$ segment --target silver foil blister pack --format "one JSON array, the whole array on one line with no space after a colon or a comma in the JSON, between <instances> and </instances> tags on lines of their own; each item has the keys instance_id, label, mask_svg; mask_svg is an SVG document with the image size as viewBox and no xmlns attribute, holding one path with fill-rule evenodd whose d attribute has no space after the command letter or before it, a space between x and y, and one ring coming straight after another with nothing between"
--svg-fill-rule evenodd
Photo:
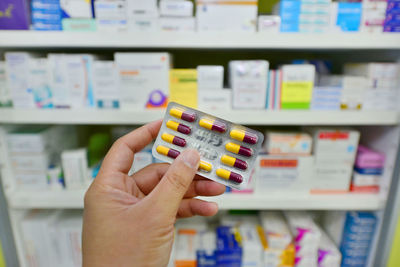
<instances>
[{"instance_id":1,"label":"silver foil blister pack","mask_svg":"<svg viewBox=\"0 0 400 267\"><path fill-rule=\"evenodd\" d=\"M188 148L196 149L200 153L201 161L197 174L236 189L240 190L246 188L255 164L255 161L261 147L264 137L262 133L248 128L216 117L194 109L184 106L174 102L170 102L167 108L165 116L159 133L155 141L152 151L153 156L162 161L172 163L177 156L184 150Z\"/></svg>"}]
</instances>

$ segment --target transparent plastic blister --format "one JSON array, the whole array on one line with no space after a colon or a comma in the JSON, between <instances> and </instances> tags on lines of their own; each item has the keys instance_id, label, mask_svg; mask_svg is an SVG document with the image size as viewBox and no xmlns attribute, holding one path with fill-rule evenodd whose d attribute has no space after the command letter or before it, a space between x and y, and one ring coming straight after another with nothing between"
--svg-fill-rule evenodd
<instances>
[{"instance_id":1,"label":"transparent plastic blister","mask_svg":"<svg viewBox=\"0 0 400 267\"><path fill-rule=\"evenodd\" d=\"M264 138L263 134L259 132L240 125L235 124L194 109L184 106L174 102L170 102L167 108L165 116L159 133L155 141L152 151L153 156L159 160L171 163L182 151L188 148L192 148L199 151L201 158L200 166L197 174L225 185L240 190L246 188L253 168Z\"/></svg>"}]
</instances>

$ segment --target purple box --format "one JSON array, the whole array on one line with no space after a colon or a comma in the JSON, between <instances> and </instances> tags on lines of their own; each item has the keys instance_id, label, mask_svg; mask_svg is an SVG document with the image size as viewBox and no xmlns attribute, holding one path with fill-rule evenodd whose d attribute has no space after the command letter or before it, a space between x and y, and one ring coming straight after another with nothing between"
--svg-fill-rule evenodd
<instances>
[{"instance_id":1,"label":"purple box","mask_svg":"<svg viewBox=\"0 0 400 267\"><path fill-rule=\"evenodd\" d=\"M29 16L30 12L29 11L29 6L26 0L0 0L0 30L28 30L30 21Z\"/></svg>"},{"instance_id":2,"label":"purple box","mask_svg":"<svg viewBox=\"0 0 400 267\"><path fill-rule=\"evenodd\" d=\"M394 13L389 13L388 15L387 13L384 23L386 25L391 24L395 24L400 23L400 13L395 14L397 13L392 14Z\"/></svg>"},{"instance_id":3,"label":"purple box","mask_svg":"<svg viewBox=\"0 0 400 267\"><path fill-rule=\"evenodd\" d=\"M383 153L377 152L366 147L361 145L358 146L358 147L355 165L358 168L383 168L384 166L385 157Z\"/></svg>"},{"instance_id":4,"label":"purple box","mask_svg":"<svg viewBox=\"0 0 400 267\"><path fill-rule=\"evenodd\" d=\"M400 32L400 25L388 25L390 26L386 25L385 25L383 29L384 32Z\"/></svg>"}]
</instances>

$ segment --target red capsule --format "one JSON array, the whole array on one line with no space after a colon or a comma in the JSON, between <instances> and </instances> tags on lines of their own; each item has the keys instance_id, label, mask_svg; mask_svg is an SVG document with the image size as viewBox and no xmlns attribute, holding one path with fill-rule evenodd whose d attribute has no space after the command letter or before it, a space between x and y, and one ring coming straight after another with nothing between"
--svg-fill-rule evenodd
<instances>
[{"instance_id":1,"label":"red capsule","mask_svg":"<svg viewBox=\"0 0 400 267\"><path fill-rule=\"evenodd\" d=\"M156 147L156 151L161 154L167 156L174 159L179 156L180 152L176 150L160 145Z\"/></svg>"},{"instance_id":2,"label":"red capsule","mask_svg":"<svg viewBox=\"0 0 400 267\"><path fill-rule=\"evenodd\" d=\"M175 121L169 120L168 122L167 120L166 126L171 129L179 132L185 134L190 134L191 130L190 127L187 126L182 124Z\"/></svg>"},{"instance_id":3,"label":"red capsule","mask_svg":"<svg viewBox=\"0 0 400 267\"><path fill-rule=\"evenodd\" d=\"M185 147L186 143L185 139L182 138L165 132L165 133L162 134L161 138L165 141L169 143L170 143L174 144L178 146Z\"/></svg>"},{"instance_id":4,"label":"red capsule","mask_svg":"<svg viewBox=\"0 0 400 267\"><path fill-rule=\"evenodd\" d=\"M199 121L199 125L204 128L222 133L224 133L225 132L227 128L225 124L225 123L216 120L204 118Z\"/></svg>"},{"instance_id":5,"label":"red capsule","mask_svg":"<svg viewBox=\"0 0 400 267\"><path fill-rule=\"evenodd\" d=\"M170 108L170 115L183 120L190 122L194 122L196 119L196 114L188 111L184 111L180 109L176 108L172 108L171 110Z\"/></svg>"},{"instance_id":6,"label":"red capsule","mask_svg":"<svg viewBox=\"0 0 400 267\"><path fill-rule=\"evenodd\" d=\"M242 183L243 181L243 179L241 175L231 171L229 171L225 169L220 168L216 170L217 177L218 176L224 179L232 181L236 183Z\"/></svg>"},{"instance_id":7,"label":"red capsule","mask_svg":"<svg viewBox=\"0 0 400 267\"><path fill-rule=\"evenodd\" d=\"M242 155L248 157L252 156L253 152L251 149L231 142L228 142L225 147L227 151L232 152L232 153Z\"/></svg>"}]
</instances>

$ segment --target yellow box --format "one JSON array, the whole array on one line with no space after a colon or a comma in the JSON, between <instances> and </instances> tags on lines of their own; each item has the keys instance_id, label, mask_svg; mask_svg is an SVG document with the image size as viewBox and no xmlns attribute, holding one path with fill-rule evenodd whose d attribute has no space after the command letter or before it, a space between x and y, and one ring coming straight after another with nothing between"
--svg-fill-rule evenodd
<instances>
[{"instance_id":1,"label":"yellow box","mask_svg":"<svg viewBox=\"0 0 400 267\"><path fill-rule=\"evenodd\" d=\"M173 69L169 71L169 79L170 83L169 86L170 94L169 92L170 97L170 101L173 101L183 105L188 106L192 108L197 108L198 97L197 82L197 69Z\"/></svg>"}]
</instances>

